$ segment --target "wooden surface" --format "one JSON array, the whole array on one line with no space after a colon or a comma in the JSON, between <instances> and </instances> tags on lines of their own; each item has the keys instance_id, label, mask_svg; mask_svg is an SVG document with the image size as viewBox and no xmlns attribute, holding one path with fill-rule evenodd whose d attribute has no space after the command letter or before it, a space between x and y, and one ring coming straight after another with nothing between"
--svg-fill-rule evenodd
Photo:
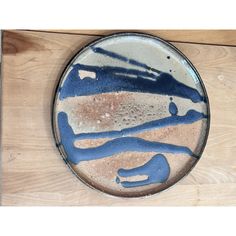
<instances>
[{"instance_id":1,"label":"wooden surface","mask_svg":"<svg viewBox=\"0 0 236 236\"><path fill-rule=\"evenodd\" d=\"M165 39L166 40L174 42L182 42L206 44L214 45L214 44L218 45L222 45L229 46L236 45L236 41L235 30L128 30L130 31L147 33L152 34ZM68 33L68 30L42 30L42 32L56 33L77 34L90 35L97 36L101 36L109 34L116 32L122 32L122 30L70 30Z\"/></svg>"},{"instance_id":2,"label":"wooden surface","mask_svg":"<svg viewBox=\"0 0 236 236\"><path fill-rule=\"evenodd\" d=\"M184 42L172 43L178 48L193 62L202 77L209 96L211 108L211 127L208 142L201 160L190 174L176 185L162 193L148 198L140 199L122 199L110 197L90 189L75 178L63 161L55 147L51 129L50 116L53 93L63 68L71 57L82 47L99 36L88 35L88 30L82 36L80 31L60 32L5 31L3 37L3 70L2 147L2 205L152 205L156 206L219 205L236 205L236 160L235 156L236 150L236 46L202 45L202 40L198 43L194 38L199 39L203 38L205 43L217 43L236 45L236 31L224 32L215 31L214 35L219 35L218 39L225 39L216 41L212 37L204 38L202 32L176 32L168 31L166 39L179 39L181 34ZM106 33L105 31L95 31L98 35ZM156 35L164 37L156 31ZM191 38L192 43L186 43Z\"/></svg>"}]
</instances>

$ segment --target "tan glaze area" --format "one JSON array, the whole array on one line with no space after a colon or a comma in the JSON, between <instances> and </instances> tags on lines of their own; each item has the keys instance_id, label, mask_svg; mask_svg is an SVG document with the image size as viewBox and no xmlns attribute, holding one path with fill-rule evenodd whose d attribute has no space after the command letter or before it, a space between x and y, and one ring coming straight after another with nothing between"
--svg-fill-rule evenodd
<instances>
[{"instance_id":1,"label":"tan glaze area","mask_svg":"<svg viewBox=\"0 0 236 236\"><path fill-rule=\"evenodd\" d=\"M120 92L116 93L110 93L72 98L68 98L58 103L58 111L63 111L67 112L70 124L76 134L103 131L118 130L139 125L157 119L164 118L170 115L168 108L170 101L170 96L128 92ZM164 189L179 179L191 168L194 163L195 159L183 154L164 154L168 161L171 169L171 173L167 183L157 184L153 184L146 186L131 188L123 188L122 185L115 182L118 169L123 168L128 169L140 166L144 164L157 154L152 152L148 153L127 152L118 154L98 160L86 161L82 162L77 165L71 165L75 172L86 182L96 188L112 194L124 196L133 196L153 193ZM204 137L204 130L205 122L201 120L191 124L179 125L166 127L159 129L155 129L135 134L129 136L138 137L146 140L173 144L188 147L196 154L202 146L201 133ZM177 115L185 115L190 108L200 111L204 111L205 105L202 103L193 103L189 100L176 97L173 97L173 101L177 104L179 110ZM102 145L112 139L106 138L94 139L78 140L73 143L77 148L92 148ZM136 176L127 178L120 178L120 180L135 181L146 179L148 176Z\"/></svg>"},{"instance_id":2,"label":"tan glaze area","mask_svg":"<svg viewBox=\"0 0 236 236\"><path fill-rule=\"evenodd\" d=\"M178 154L165 154L170 166L171 170L170 177L166 183L158 184L154 184L133 188L123 188L121 184L117 184L115 180L116 180L117 174L118 169L123 168L128 169L140 166L144 164L152 158L152 157L158 153L150 152L145 153L131 152L127 152L112 156L111 158L105 158L97 160L86 162L82 162L78 165L71 164L75 172L85 181L94 187L106 192L116 195L121 196L139 196L153 193L164 189L169 186L180 178L191 168L195 161L195 159L190 157L186 155ZM141 180L147 178L147 176L133 176L135 177L124 178L120 178L121 181L136 181Z\"/></svg>"},{"instance_id":3,"label":"tan glaze area","mask_svg":"<svg viewBox=\"0 0 236 236\"><path fill-rule=\"evenodd\" d=\"M97 147L105 143L111 139L108 138L102 138L98 139L90 139L80 140L76 140L74 143L75 147L82 148L88 148Z\"/></svg>"},{"instance_id":4,"label":"tan glaze area","mask_svg":"<svg viewBox=\"0 0 236 236\"><path fill-rule=\"evenodd\" d=\"M123 168L128 169L143 165L158 153L152 152L145 153L133 152L127 152L114 155L114 156L86 162L82 162L77 165L72 165L72 167L78 175L82 177L87 182L96 188L98 188L116 195L129 196L143 193L148 194L162 190L182 177L192 166L195 162L197 160L184 154L163 154L167 159L171 169L171 173L167 183L161 184L154 184L146 186L133 188L124 188L116 183L115 181L118 169ZM199 121L192 124L186 125L180 125L172 127L163 128L158 130L147 131L134 136L149 140L151 141L164 142L178 145L187 146L194 151L198 150L201 145L201 140L200 135L202 131L203 121ZM85 140L76 142L76 146L81 147L90 148L90 144L98 146L107 141L109 139L100 139L96 140ZM148 176L134 176L136 177L120 178L121 180L135 181L144 179Z\"/></svg>"},{"instance_id":5,"label":"tan glaze area","mask_svg":"<svg viewBox=\"0 0 236 236\"><path fill-rule=\"evenodd\" d=\"M68 114L69 122L75 133L117 130L142 124L154 120L164 118L170 115L168 108L170 100L170 96L151 94L127 92L120 92L116 93L109 93L87 96L68 98L57 103L57 112L64 111ZM178 115L185 115L190 108L201 112L205 110L205 103L192 103L191 100L175 97L173 97L173 102L175 102L178 107L179 111Z\"/></svg>"},{"instance_id":6,"label":"tan glaze area","mask_svg":"<svg viewBox=\"0 0 236 236\"><path fill-rule=\"evenodd\" d=\"M206 124L206 120L201 120L192 124L180 125L167 127L160 129L153 130L147 131L134 135L130 136L133 137L138 137L146 140L159 142L175 144L176 145L180 145L188 147L194 152L197 154L199 147L197 146L201 146L201 135L205 130ZM96 147L101 145L112 139L106 138L100 138L98 139L92 139L78 140L74 142L74 145L79 148L85 148Z\"/></svg>"},{"instance_id":7,"label":"tan glaze area","mask_svg":"<svg viewBox=\"0 0 236 236\"><path fill-rule=\"evenodd\" d=\"M156 130L145 131L145 132L135 135L135 136L146 140L160 142L173 144L187 147L191 150L196 154L198 154L200 148L202 143L202 135L204 134L206 125L206 120L201 120L192 124L188 124L182 125L172 126Z\"/></svg>"},{"instance_id":8,"label":"tan glaze area","mask_svg":"<svg viewBox=\"0 0 236 236\"><path fill-rule=\"evenodd\" d=\"M87 78L88 77L94 79L96 78L96 74L94 72L90 72L83 70L79 70L78 73L81 79Z\"/></svg>"}]
</instances>

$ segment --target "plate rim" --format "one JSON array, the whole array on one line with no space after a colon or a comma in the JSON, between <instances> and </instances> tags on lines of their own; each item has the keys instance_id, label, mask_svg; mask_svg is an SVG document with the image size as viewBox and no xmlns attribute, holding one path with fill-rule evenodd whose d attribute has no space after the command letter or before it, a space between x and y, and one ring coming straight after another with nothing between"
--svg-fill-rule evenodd
<instances>
[{"instance_id":1,"label":"plate rim","mask_svg":"<svg viewBox=\"0 0 236 236\"><path fill-rule=\"evenodd\" d=\"M59 77L56 82L56 86L53 92L53 98L51 104L51 128L54 140L54 143L66 165L67 165L72 172L80 181L91 189L92 189L107 196L116 198L141 199L158 195L163 192L168 190L184 179L195 167L200 160L205 149L208 139L210 131L211 122L211 118L209 97L205 86L201 77L199 73L193 64L188 57L184 54L175 46L171 43L158 36L148 33L139 32L133 31L122 31L104 35L98 38L87 43L78 50L76 52L69 60L65 65ZM153 39L163 43L171 48L184 59L186 60L188 64L194 72L198 79L204 95L206 99L206 110L208 115L207 120L206 133L199 153L199 157L188 170L183 173L179 178L170 185L156 192L154 187L153 192L148 194L134 195L129 195L125 196L117 194L111 193L102 189L103 188L98 188L89 183L84 179L74 170L69 162L65 156L64 152L59 144L60 140L56 131L55 110L56 106L56 102L58 98L59 90L61 84L64 80L62 79L66 74L73 63L83 52L92 46L105 40L121 36L139 36Z\"/></svg>"}]
</instances>

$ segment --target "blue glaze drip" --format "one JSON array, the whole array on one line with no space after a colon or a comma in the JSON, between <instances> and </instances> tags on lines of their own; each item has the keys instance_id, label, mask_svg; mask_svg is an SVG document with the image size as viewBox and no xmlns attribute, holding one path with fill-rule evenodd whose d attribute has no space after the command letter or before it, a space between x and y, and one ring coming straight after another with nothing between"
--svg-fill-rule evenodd
<instances>
[{"instance_id":1,"label":"blue glaze drip","mask_svg":"<svg viewBox=\"0 0 236 236\"><path fill-rule=\"evenodd\" d=\"M119 184L120 183L120 179L117 175L116 179L116 183Z\"/></svg>"},{"instance_id":2,"label":"blue glaze drip","mask_svg":"<svg viewBox=\"0 0 236 236\"><path fill-rule=\"evenodd\" d=\"M144 180L140 181L121 181L121 183L119 178L118 176L119 181L116 183L120 183L124 188L138 187L151 184L157 183L161 183L166 182L170 174L170 168L168 163L164 155L160 154L158 154L154 156L153 155L152 159L143 165L135 168L129 169L119 169L117 174L121 177L129 177L141 175L145 175L148 177Z\"/></svg>"},{"instance_id":3,"label":"blue glaze drip","mask_svg":"<svg viewBox=\"0 0 236 236\"><path fill-rule=\"evenodd\" d=\"M175 103L174 102L170 102L169 107L169 111L172 116L174 116L178 114L178 109Z\"/></svg>"},{"instance_id":4,"label":"blue glaze drip","mask_svg":"<svg viewBox=\"0 0 236 236\"><path fill-rule=\"evenodd\" d=\"M106 157L110 157L115 154L123 152L133 151L140 152L153 152L176 153L183 153L188 155L193 156L192 151L187 147L169 144L158 142L153 142L144 140L140 138L132 137L124 137L111 140L100 146L91 148L78 148L74 146L74 141L76 140L76 136L73 131L68 122L68 118L66 113L60 112L58 115L58 127L60 131L61 135L61 143L67 154L68 160L77 165L81 161L85 161L94 160Z\"/></svg>"},{"instance_id":5,"label":"blue glaze drip","mask_svg":"<svg viewBox=\"0 0 236 236\"><path fill-rule=\"evenodd\" d=\"M92 49L94 52L102 54L108 56L112 58L117 59L121 61L126 62L132 65L138 66L145 69L150 70L159 74L160 72L161 74L161 71L151 67L145 64L133 59L129 59L126 57L114 52L109 51L99 47L92 47Z\"/></svg>"},{"instance_id":6,"label":"blue glaze drip","mask_svg":"<svg viewBox=\"0 0 236 236\"><path fill-rule=\"evenodd\" d=\"M135 69L129 69L121 67L107 66L94 66L79 64L73 65L71 70L68 74L61 89L59 96L60 100L62 100L68 97L83 96L98 94L103 93L124 91L146 93L163 94L173 96L178 96L183 98L190 99L194 102L199 102L207 100L200 95L198 91L176 80L171 74L162 72L150 67L145 64L133 59L128 59L127 57L102 49L103 48L92 47L93 51L97 53L101 53L105 55L146 69L148 71L143 71ZM77 70L84 70L96 73L96 80L88 77L81 79Z\"/></svg>"},{"instance_id":7,"label":"blue glaze drip","mask_svg":"<svg viewBox=\"0 0 236 236\"><path fill-rule=\"evenodd\" d=\"M159 129L164 127L173 126L181 124L190 124L199 120L208 117L206 115L197 111L193 110L189 110L186 114L186 115L182 116L174 115L176 116L171 116L157 120L152 121L144 123L140 125L128 128L123 129L118 131L117 130L100 132L86 133L82 133L75 135L76 139L78 140L87 139L108 138L113 138L122 137L130 135L139 133L145 131L156 129Z\"/></svg>"}]
</instances>

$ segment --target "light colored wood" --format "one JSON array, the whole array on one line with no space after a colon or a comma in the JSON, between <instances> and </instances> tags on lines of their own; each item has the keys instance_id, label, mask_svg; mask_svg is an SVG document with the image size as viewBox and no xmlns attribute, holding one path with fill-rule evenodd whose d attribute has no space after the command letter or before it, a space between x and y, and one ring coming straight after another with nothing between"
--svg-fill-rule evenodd
<instances>
[{"instance_id":1,"label":"light colored wood","mask_svg":"<svg viewBox=\"0 0 236 236\"><path fill-rule=\"evenodd\" d=\"M63 162L55 146L51 130L51 105L54 89L61 73L68 60L83 46L96 38L92 36L49 33L14 31L6 31L4 35L3 42L4 46L3 63L3 117L2 143L3 147L2 162L2 176L3 180L2 193L2 205L157 205L163 206L178 205L184 206L201 205L236 205L236 71L236 47L215 46L181 43L173 44L178 48L190 59L199 71L206 86L210 100L211 108L211 129L207 145L201 160L190 174L176 185L158 195L142 199L121 199L108 196L90 189L79 181L75 177Z\"/></svg>"},{"instance_id":2,"label":"light colored wood","mask_svg":"<svg viewBox=\"0 0 236 236\"><path fill-rule=\"evenodd\" d=\"M126 31L143 32L158 36L166 40L174 42L183 42L196 43L211 44L228 45L232 45L236 46L236 34L235 30L125 30ZM65 33L77 34L98 35L105 35L110 34L116 32L120 32L125 31L123 30L69 30L61 30L57 29L59 30L50 30L50 32Z\"/></svg>"}]
</instances>

